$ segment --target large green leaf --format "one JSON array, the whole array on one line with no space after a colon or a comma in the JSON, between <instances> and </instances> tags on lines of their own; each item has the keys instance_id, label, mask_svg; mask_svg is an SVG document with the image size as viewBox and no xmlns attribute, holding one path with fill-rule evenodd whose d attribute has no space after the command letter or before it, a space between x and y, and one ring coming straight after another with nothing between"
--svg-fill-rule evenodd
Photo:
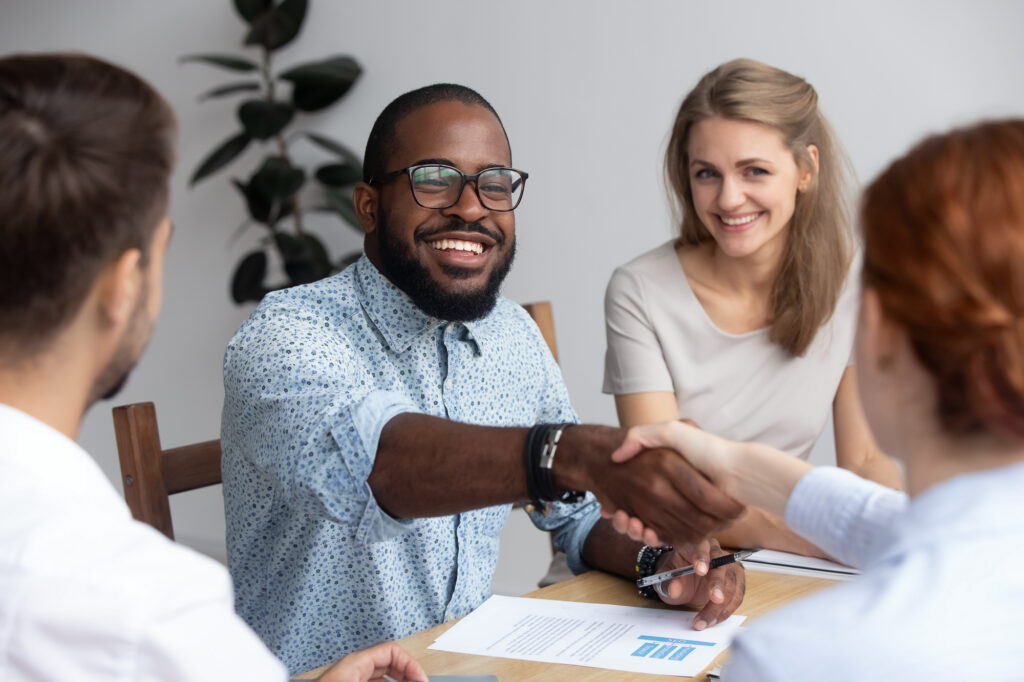
<instances>
[{"instance_id":1,"label":"large green leaf","mask_svg":"<svg viewBox=\"0 0 1024 682\"><path fill-rule=\"evenodd\" d=\"M223 167L242 153L248 145L251 140L248 134L242 132L226 140L205 158L196 169L190 180L190 184L192 185Z\"/></svg>"},{"instance_id":2,"label":"large green leaf","mask_svg":"<svg viewBox=\"0 0 1024 682\"><path fill-rule=\"evenodd\" d=\"M307 11L308 0L285 0L279 5L272 7L252 22L251 28L244 41L244 45L261 45L270 50L275 50L294 40L300 30Z\"/></svg>"},{"instance_id":3,"label":"large green leaf","mask_svg":"<svg viewBox=\"0 0 1024 682\"><path fill-rule=\"evenodd\" d=\"M275 135L288 125L295 113L294 108L289 104L281 102L268 102L264 100L255 99L246 101L239 106L238 117L244 129L250 136L260 140L265 140Z\"/></svg>"},{"instance_id":4,"label":"large green leaf","mask_svg":"<svg viewBox=\"0 0 1024 682\"><path fill-rule=\"evenodd\" d=\"M328 164L320 167L316 172L316 178L323 184L333 187L341 187L355 184L361 181L362 177L362 168L345 163L338 163L336 164Z\"/></svg>"},{"instance_id":5,"label":"large green leaf","mask_svg":"<svg viewBox=\"0 0 1024 682\"><path fill-rule=\"evenodd\" d=\"M267 255L262 251L253 251L246 255L238 265L232 278L231 289L231 294L234 301L239 304L249 301L260 301L267 291L263 284L267 266Z\"/></svg>"},{"instance_id":6,"label":"large green leaf","mask_svg":"<svg viewBox=\"0 0 1024 682\"><path fill-rule=\"evenodd\" d=\"M247 81L228 84L214 88L200 95L199 100L202 101L209 99L216 98L243 92L259 91L261 87L260 83L255 81Z\"/></svg>"},{"instance_id":7,"label":"large green leaf","mask_svg":"<svg viewBox=\"0 0 1024 682\"><path fill-rule=\"evenodd\" d=\"M331 211L340 217L346 223L362 232L362 228L357 218L350 190L328 187L324 192L327 203L325 210Z\"/></svg>"},{"instance_id":8,"label":"large green leaf","mask_svg":"<svg viewBox=\"0 0 1024 682\"><path fill-rule=\"evenodd\" d=\"M361 166L361 159L357 154L341 143L322 135L311 132L305 132L306 137L322 148L336 155L352 165Z\"/></svg>"},{"instance_id":9,"label":"large green leaf","mask_svg":"<svg viewBox=\"0 0 1024 682\"><path fill-rule=\"evenodd\" d=\"M300 168L293 167L284 157L268 156L261 167L251 178L250 185L270 198L283 201L290 198L301 188L305 181L305 172Z\"/></svg>"},{"instance_id":10,"label":"large green leaf","mask_svg":"<svg viewBox=\"0 0 1024 682\"><path fill-rule=\"evenodd\" d=\"M274 236L275 243L281 255L285 271L293 285L306 283L318 280L330 273L331 265L326 250L320 240L308 233L298 237L282 232L276 232Z\"/></svg>"},{"instance_id":11,"label":"large green leaf","mask_svg":"<svg viewBox=\"0 0 1024 682\"><path fill-rule=\"evenodd\" d=\"M246 22L250 24L257 19L268 9L272 6L272 0L234 0L234 5L237 12Z\"/></svg>"},{"instance_id":12,"label":"large green leaf","mask_svg":"<svg viewBox=\"0 0 1024 682\"><path fill-rule=\"evenodd\" d=\"M292 82L294 86L292 97L293 102L298 109L305 111L313 111L325 108L341 98L351 87L361 74L361 66L350 56L334 56L321 61L296 66L280 74L281 79Z\"/></svg>"},{"instance_id":13,"label":"large green leaf","mask_svg":"<svg viewBox=\"0 0 1024 682\"><path fill-rule=\"evenodd\" d=\"M258 68L257 64L245 58L228 55L199 54L201 55L190 55L180 58L180 63L195 62L201 62L217 66L234 71L249 72L257 70Z\"/></svg>"},{"instance_id":14,"label":"large green leaf","mask_svg":"<svg viewBox=\"0 0 1024 682\"><path fill-rule=\"evenodd\" d=\"M273 227L279 220L291 214L293 209L291 201L284 201L275 199L267 195L251 183L244 183L237 179L232 179L232 182L242 195L246 203L248 212L253 221Z\"/></svg>"}]
</instances>

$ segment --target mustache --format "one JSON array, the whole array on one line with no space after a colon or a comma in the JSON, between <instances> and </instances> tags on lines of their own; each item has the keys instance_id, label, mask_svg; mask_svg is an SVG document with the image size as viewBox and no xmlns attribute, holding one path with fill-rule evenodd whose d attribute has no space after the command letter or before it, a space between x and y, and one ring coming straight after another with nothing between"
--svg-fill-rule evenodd
<instances>
[{"instance_id":1,"label":"mustache","mask_svg":"<svg viewBox=\"0 0 1024 682\"><path fill-rule=\"evenodd\" d=\"M417 231L417 238L425 240L442 233L454 231L477 233L488 237L494 241L496 245L500 246L504 244L505 240L504 236L500 231L488 229L478 222L469 223L457 217L454 217L445 224L441 226Z\"/></svg>"}]
</instances>

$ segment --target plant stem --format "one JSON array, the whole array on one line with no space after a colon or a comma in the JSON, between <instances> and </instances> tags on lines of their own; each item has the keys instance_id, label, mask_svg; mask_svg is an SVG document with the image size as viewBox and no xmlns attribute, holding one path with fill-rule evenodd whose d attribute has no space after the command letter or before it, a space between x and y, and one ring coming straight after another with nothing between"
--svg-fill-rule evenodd
<instances>
[{"instance_id":1,"label":"plant stem","mask_svg":"<svg viewBox=\"0 0 1024 682\"><path fill-rule=\"evenodd\" d=\"M262 75L265 82L267 101L271 103L275 102L275 84L271 69L271 57L270 50L263 46L262 51ZM304 235L302 210L298 198L298 192L290 198L296 236L300 237ZM278 146L279 154L289 165L293 165L290 158L286 139L282 130L275 135L275 140Z\"/></svg>"}]
</instances>

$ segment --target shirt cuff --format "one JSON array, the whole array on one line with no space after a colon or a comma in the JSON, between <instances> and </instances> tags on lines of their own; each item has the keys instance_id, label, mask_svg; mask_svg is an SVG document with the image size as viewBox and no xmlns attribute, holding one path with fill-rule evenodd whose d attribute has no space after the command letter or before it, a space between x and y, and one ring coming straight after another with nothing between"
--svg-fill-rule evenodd
<instances>
[{"instance_id":1,"label":"shirt cuff","mask_svg":"<svg viewBox=\"0 0 1024 682\"><path fill-rule=\"evenodd\" d=\"M413 521L396 519L383 510L378 503L368 483L368 478L374 463L382 430L389 421L400 414L408 412L419 412L415 405L401 394L383 391L376 391L369 394L361 401L351 408L351 420L359 444L364 452L359 461L367 463L367 470L358 474L363 481L366 503L356 529L356 540L368 543L384 541L402 535L410 529Z\"/></svg>"},{"instance_id":2,"label":"shirt cuff","mask_svg":"<svg viewBox=\"0 0 1024 682\"><path fill-rule=\"evenodd\" d=\"M851 472L834 467L822 466L809 471L796 485L787 503L785 519L790 528L841 562L858 568L864 565L884 542L895 519L904 512L907 502L905 494L859 477Z\"/></svg>"},{"instance_id":3,"label":"shirt cuff","mask_svg":"<svg viewBox=\"0 0 1024 682\"><path fill-rule=\"evenodd\" d=\"M591 492L587 492L584 500L576 504L567 504L559 502L551 502L551 508L546 515L539 511L531 512L531 519L537 528L547 531L555 531L554 544L555 550L565 552L569 569L576 575L589 571L591 567L582 558L582 550L587 537L600 517L600 504Z\"/></svg>"}]
</instances>

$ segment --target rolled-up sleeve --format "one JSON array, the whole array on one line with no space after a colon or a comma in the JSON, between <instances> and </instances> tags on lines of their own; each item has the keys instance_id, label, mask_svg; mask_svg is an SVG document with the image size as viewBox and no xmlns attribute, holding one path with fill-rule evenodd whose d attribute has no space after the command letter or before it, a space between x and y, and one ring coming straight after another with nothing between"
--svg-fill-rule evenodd
<instances>
[{"instance_id":1,"label":"rolled-up sleeve","mask_svg":"<svg viewBox=\"0 0 1024 682\"><path fill-rule=\"evenodd\" d=\"M798 482L788 501L785 514L786 521L790 528L841 562L854 567L862 567L885 542L889 531L896 519L906 511L908 497L903 493L861 478L848 471L834 467L823 466L811 470Z\"/></svg>"}]
</instances>

